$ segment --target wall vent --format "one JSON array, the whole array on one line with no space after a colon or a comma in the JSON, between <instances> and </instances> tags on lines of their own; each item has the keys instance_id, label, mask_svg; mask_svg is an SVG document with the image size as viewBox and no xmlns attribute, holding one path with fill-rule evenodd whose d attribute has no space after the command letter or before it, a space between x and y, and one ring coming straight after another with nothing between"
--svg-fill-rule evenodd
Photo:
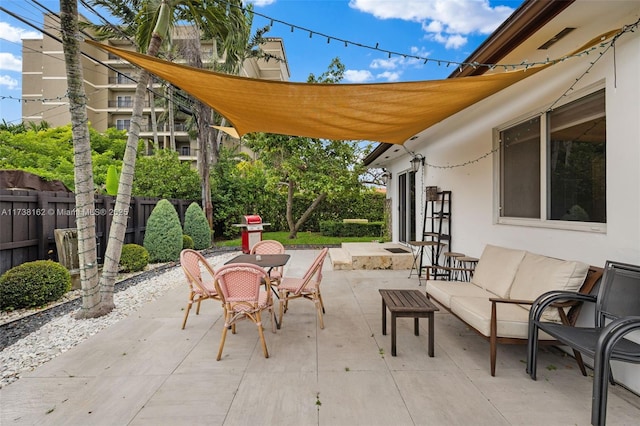
<instances>
[{"instance_id":1,"label":"wall vent","mask_svg":"<svg viewBox=\"0 0 640 426\"><path fill-rule=\"evenodd\" d=\"M547 41L538 48L540 50L545 50L547 49L571 32L576 29L571 27L566 27L561 31L553 37Z\"/></svg>"}]
</instances>

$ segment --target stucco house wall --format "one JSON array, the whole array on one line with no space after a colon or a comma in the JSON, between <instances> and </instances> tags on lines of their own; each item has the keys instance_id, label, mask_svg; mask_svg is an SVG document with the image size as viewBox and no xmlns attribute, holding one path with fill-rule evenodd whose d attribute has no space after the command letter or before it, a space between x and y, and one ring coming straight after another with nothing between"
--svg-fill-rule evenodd
<instances>
[{"instance_id":1,"label":"stucco house wall","mask_svg":"<svg viewBox=\"0 0 640 426\"><path fill-rule=\"evenodd\" d=\"M637 31L618 38L615 50L611 49L597 61L588 74L584 74L597 55L587 55L556 64L462 111L422 133L420 139L422 143L408 148L426 157L426 165L416 174L416 187L433 186L452 191L452 250L479 257L486 243L522 249L554 257L579 260L602 267L607 259L640 264L640 37ZM543 112L575 84L567 96L576 98L605 87L607 132L606 161L606 206L607 222L605 226L594 226L595 230L571 230L549 227L497 224L497 206L499 195L497 181L499 167L497 154L489 154L495 147L494 129L534 112ZM640 368L626 364L615 366L614 372L619 380L636 392L640 392ZM410 157L406 155L385 166L394 175L408 171ZM418 189L416 229L422 232L423 199L424 191ZM397 182L392 181L387 192L393 203L392 212L398 212ZM398 241L398 217L393 217L393 240ZM462 167L452 167L477 159Z\"/></svg>"},{"instance_id":2,"label":"stucco house wall","mask_svg":"<svg viewBox=\"0 0 640 426\"><path fill-rule=\"evenodd\" d=\"M474 105L431 128L425 134L428 143L414 150L426 157L426 165L416 175L416 185L434 185L453 192L453 249L478 256L487 243L524 248L544 254L564 258L572 257L598 266L608 259L640 263L640 101L640 38L633 33L616 44L616 65L611 53L605 56L576 84L571 92L576 99L603 86L606 91L607 139L607 223L604 232L577 231L539 227L496 224L495 215L497 155L491 154L477 161L462 167L451 167L482 157L494 149L494 129L531 113L544 111L562 95L588 67L590 57L574 59L553 66ZM408 169L410 156L405 156L390 164L388 169L395 175ZM417 230L422 229L422 190L418 196ZM392 181L388 194L396 203L398 198ZM398 224L394 219L394 239L397 240Z\"/></svg>"}]
</instances>

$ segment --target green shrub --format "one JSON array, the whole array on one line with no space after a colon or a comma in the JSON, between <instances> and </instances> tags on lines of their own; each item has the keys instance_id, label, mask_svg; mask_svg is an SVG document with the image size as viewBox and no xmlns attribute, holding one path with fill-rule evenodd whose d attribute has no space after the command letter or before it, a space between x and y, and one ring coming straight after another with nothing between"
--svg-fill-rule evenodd
<instances>
[{"instance_id":1,"label":"green shrub","mask_svg":"<svg viewBox=\"0 0 640 426\"><path fill-rule=\"evenodd\" d=\"M157 203L148 219L143 244L149 254L149 261L153 263L158 262L165 262L178 261L183 244L182 235L182 229L178 215L172 204L167 199L162 199Z\"/></svg>"},{"instance_id":2,"label":"green shrub","mask_svg":"<svg viewBox=\"0 0 640 426\"><path fill-rule=\"evenodd\" d=\"M5 272L0 278L0 310L7 311L23 308L39 307L58 299L71 289L71 279L69 271L59 263L49 260L39 260L24 263Z\"/></svg>"},{"instance_id":3,"label":"green shrub","mask_svg":"<svg viewBox=\"0 0 640 426\"><path fill-rule=\"evenodd\" d=\"M105 187L107 194L113 196L117 195L120 177L120 173L117 166L112 164L108 166L107 173Z\"/></svg>"},{"instance_id":4,"label":"green shrub","mask_svg":"<svg viewBox=\"0 0 640 426\"><path fill-rule=\"evenodd\" d=\"M194 249L194 240L190 236L185 234L184 236L183 234L183 247L182 245L183 250L186 249Z\"/></svg>"},{"instance_id":5,"label":"green shrub","mask_svg":"<svg viewBox=\"0 0 640 426\"><path fill-rule=\"evenodd\" d=\"M361 237L374 236L378 237L382 235L384 222L355 223L351 222L346 223L342 222L324 221L320 223L320 231L322 235L336 237Z\"/></svg>"},{"instance_id":6,"label":"green shrub","mask_svg":"<svg viewBox=\"0 0 640 426\"><path fill-rule=\"evenodd\" d=\"M211 231L206 216L201 208L197 203L193 202L188 207L185 213L184 228L184 233L193 239L193 247L197 250L201 250L209 248L211 245Z\"/></svg>"},{"instance_id":7,"label":"green shrub","mask_svg":"<svg viewBox=\"0 0 640 426\"><path fill-rule=\"evenodd\" d=\"M125 244L122 249L121 255L119 263L123 272L133 272L142 271L149 264L149 253L144 247L137 244Z\"/></svg>"}]
</instances>

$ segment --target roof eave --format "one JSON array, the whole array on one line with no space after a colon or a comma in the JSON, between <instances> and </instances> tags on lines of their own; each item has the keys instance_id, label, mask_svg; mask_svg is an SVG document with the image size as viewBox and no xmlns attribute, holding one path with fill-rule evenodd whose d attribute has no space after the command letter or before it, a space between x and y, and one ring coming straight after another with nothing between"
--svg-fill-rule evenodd
<instances>
[{"instance_id":1,"label":"roof eave","mask_svg":"<svg viewBox=\"0 0 640 426\"><path fill-rule=\"evenodd\" d=\"M575 1L571 0L556 1L552 0L527 0L506 20L463 62L468 63L494 64L510 53L541 28ZM454 78L484 74L489 69L485 67L479 67L466 66L457 69L447 78ZM365 166L370 165L389 149L394 144L381 143L362 161Z\"/></svg>"},{"instance_id":2,"label":"roof eave","mask_svg":"<svg viewBox=\"0 0 640 426\"><path fill-rule=\"evenodd\" d=\"M464 62L468 64L472 63L487 64L496 64L544 26L576 0L555 1L551 0L527 0L484 41ZM488 71L489 67L474 67L467 65L453 71L448 78L453 78L477 75L481 75Z\"/></svg>"}]
</instances>

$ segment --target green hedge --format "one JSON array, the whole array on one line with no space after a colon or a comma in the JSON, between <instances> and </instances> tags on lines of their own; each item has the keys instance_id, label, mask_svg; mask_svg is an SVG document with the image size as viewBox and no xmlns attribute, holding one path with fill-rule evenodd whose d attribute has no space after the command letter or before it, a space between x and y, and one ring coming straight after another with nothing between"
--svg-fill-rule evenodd
<instances>
[{"instance_id":1,"label":"green hedge","mask_svg":"<svg viewBox=\"0 0 640 426\"><path fill-rule=\"evenodd\" d=\"M336 237L355 237L378 236L382 235L384 223L382 222L358 223L348 223L329 221L322 221L320 224L320 231L322 235Z\"/></svg>"},{"instance_id":2,"label":"green hedge","mask_svg":"<svg viewBox=\"0 0 640 426\"><path fill-rule=\"evenodd\" d=\"M186 249L194 249L194 241L192 237L191 239L191 236L184 234L183 237L183 247L182 245L183 250Z\"/></svg>"},{"instance_id":3,"label":"green hedge","mask_svg":"<svg viewBox=\"0 0 640 426\"><path fill-rule=\"evenodd\" d=\"M135 272L142 271L148 265L149 259L149 253L144 247L137 244L125 244L122 249L121 255L119 263L121 267L122 272Z\"/></svg>"},{"instance_id":4,"label":"green hedge","mask_svg":"<svg viewBox=\"0 0 640 426\"><path fill-rule=\"evenodd\" d=\"M39 307L60 298L71 289L71 279L69 271L59 263L48 260L39 260L21 264L5 272L0 278L0 311L10 311L22 308L30 308Z\"/></svg>"}]
</instances>

